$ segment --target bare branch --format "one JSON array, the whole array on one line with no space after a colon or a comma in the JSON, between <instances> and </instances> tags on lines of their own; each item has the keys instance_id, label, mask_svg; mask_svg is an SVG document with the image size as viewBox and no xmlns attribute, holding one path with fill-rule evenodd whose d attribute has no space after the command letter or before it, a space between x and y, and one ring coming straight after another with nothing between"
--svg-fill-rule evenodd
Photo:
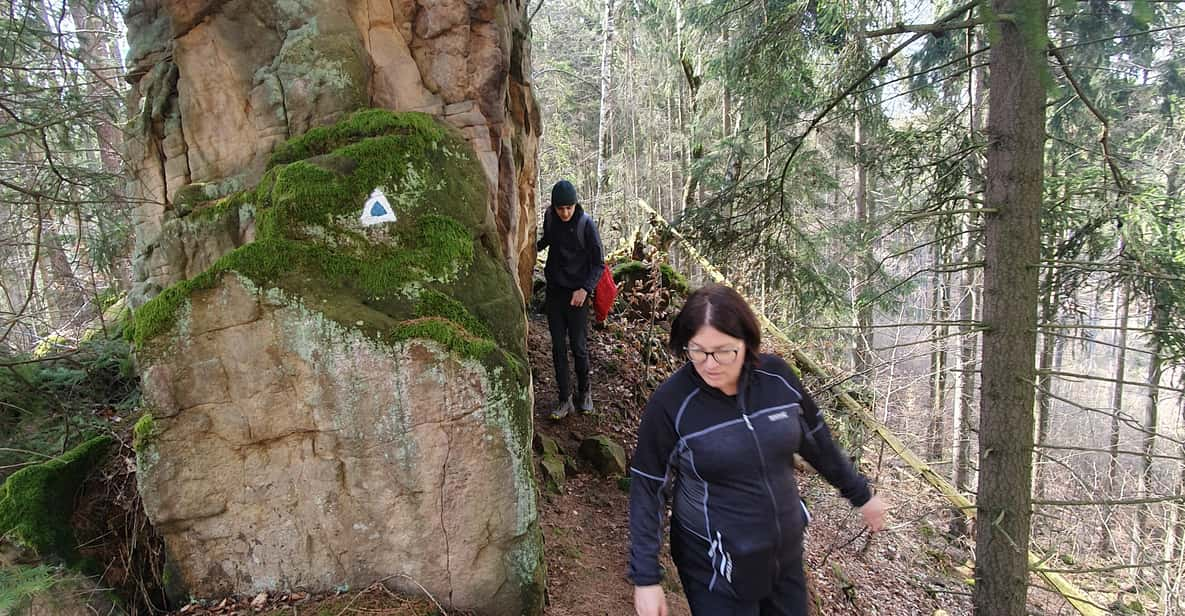
<instances>
[{"instance_id":1,"label":"bare branch","mask_svg":"<svg viewBox=\"0 0 1185 616\"><path fill-rule=\"evenodd\" d=\"M979 19L975 20L967 20L956 22L945 22L926 24L910 24L898 23L891 27L864 32L860 36L871 38L908 33L916 33L940 35L949 31L965 29L989 23L988 19Z\"/></svg>"}]
</instances>

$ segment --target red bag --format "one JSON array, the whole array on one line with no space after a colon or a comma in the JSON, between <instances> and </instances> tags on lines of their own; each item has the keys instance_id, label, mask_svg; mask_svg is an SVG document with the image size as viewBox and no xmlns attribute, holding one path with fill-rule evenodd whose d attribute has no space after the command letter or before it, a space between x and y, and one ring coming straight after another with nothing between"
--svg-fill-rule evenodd
<instances>
[{"instance_id":1,"label":"red bag","mask_svg":"<svg viewBox=\"0 0 1185 616\"><path fill-rule=\"evenodd\" d=\"M618 289L613 279L610 268L606 265L603 269L602 274L595 288L593 299L593 306L595 319L599 323L604 323L618 294Z\"/></svg>"}]
</instances>

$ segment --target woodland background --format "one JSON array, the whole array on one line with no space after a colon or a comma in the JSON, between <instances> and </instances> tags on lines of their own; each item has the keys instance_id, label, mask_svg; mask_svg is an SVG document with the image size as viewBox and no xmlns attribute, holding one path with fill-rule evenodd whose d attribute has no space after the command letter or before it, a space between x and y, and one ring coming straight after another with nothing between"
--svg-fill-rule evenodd
<instances>
[{"instance_id":1,"label":"woodland background","mask_svg":"<svg viewBox=\"0 0 1185 616\"><path fill-rule=\"evenodd\" d=\"M1042 58L1039 87L990 104L1043 113L1037 191L1041 223L1032 239L1018 225L986 239L987 220L999 209L990 187L1008 179L991 161L988 63L994 48L1007 44L987 3L839 0L544 0L531 4L533 80L545 121L540 156L540 204L558 178L574 180L608 247L624 252L652 226L644 201L683 234L797 343L842 372L844 381L902 438L968 495L981 490L980 476L1001 477L1033 504L1031 540L1054 555L1044 566L1073 574L1120 576L1146 608L1179 614L1185 569L1185 335L1185 226L1180 174L1184 161L1185 5L1158 1L1020 3L1008 16ZM123 2L6 0L0 7L0 384L10 391L56 394L7 396L0 407L0 474L63 451L115 404L133 405L131 355L118 336L120 304L131 278L132 209L121 159L123 122L138 111L125 108ZM995 298L1036 319L1034 368L1027 379L1006 381L1029 406L1031 421L1018 421L985 402L985 374L1015 365L1015 356L984 352L985 271L1030 245L1040 253L1026 268L1038 277L1035 290ZM1026 443L1032 478L987 472L981 467L986 439ZM670 263L698 283L707 281L700 265L676 243L667 243Z\"/></svg>"}]
</instances>

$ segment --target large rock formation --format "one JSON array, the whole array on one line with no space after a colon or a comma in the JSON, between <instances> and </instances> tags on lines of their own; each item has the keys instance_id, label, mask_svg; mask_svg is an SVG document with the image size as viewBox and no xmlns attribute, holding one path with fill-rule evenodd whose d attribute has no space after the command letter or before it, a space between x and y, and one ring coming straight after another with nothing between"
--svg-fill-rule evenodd
<instances>
[{"instance_id":1,"label":"large rock formation","mask_svg":"<svg viewBox=\"0 0 1185 616\"><path fill-rule=\"evenodd\" d=\"M415 593L421 586L446 605L497 615L537 614L542 605L543 564L530 457L531 431L530 379L525 366L525 321L512 273L506 268L480 162L459 132L426 115L360 111L332 127L314 129L278 148L258 186L218 200L194 200L179 237L234 235L246 220L254 220L254 240L227 253L194 277L166 289L135 312L134 328L148 413L137 425L138 477L143 500L188 593L200 597L278 589L326 590L345 584L359 588L379 579ZM386 194L394 220L366 226L359 216L387 214L369 204L375 187Z\"/></svg>"},{"instance_id":2,"label":"large rock formation","mask_svg":"<svg viewBox=\"0 0 1185 616\"><path fill-rule=\"evenodd\" d=\"M219 198L258 181L275 146L314 127L331 123L355 109L370 107L429 112L461 130L478 155L489 192L485 206L493 213L504 254L525 295L528 291L533 263L534 203L539 116L529 82L529 39L524 18L525 0L130 0L126 17L129 30L128 79L133 86L129 108L138 110L129 129L128 158L137 176L130 191L137 200L133 308L166 287L204 270L222 253L251 239L250 219L211 237L195 237L170 228L193 198Z\"/></svg>"}]
</instances>

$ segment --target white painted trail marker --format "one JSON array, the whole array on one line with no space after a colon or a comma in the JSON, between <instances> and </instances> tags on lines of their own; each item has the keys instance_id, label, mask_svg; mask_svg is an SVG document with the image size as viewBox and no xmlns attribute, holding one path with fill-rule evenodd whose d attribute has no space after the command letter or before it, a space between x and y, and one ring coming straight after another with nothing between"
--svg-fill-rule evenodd
<instances>
[{"instance_id":1,"label":"white painted trail marker","mask_svg":"<svg viewBox=\"0 0 1185 616\"><path fill-rule=\"evenodd\" d=\"M389 222L394 222L397 220L394 212L384 194L380 188L375 188L365 203L360 220L362 225L369 226Z\"/></svg>"}]
</instances>

